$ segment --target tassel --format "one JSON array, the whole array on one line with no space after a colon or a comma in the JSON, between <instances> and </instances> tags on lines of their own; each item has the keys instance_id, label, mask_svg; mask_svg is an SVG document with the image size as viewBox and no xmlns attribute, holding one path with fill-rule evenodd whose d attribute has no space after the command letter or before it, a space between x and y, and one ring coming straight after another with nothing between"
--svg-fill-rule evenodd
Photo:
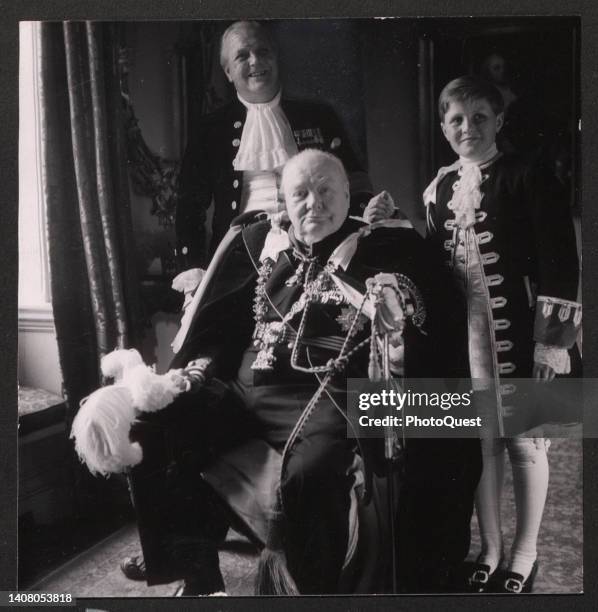
<instances>
[{"instance_id":1,"label":"tassel","mask_svg":"<svg viewBox=\"0 0 598 612\"><path fill-rule=\"evenodd\" d=\"M273 550L267 547L263 549L260 557L256 582L256 595L300 595L295 582L287 569L286 558L282 550Z\"/></svg>"},{"instance_id":2,"label":"tassel","mask_svg":"<svg viewBox=\"0 0 598 612\"><path fill-rule=\"evenodd\" d=\"M368 368L368 377L370 381L380 381L382 378L382 372L380 364L380 359L374 321L372 321L372 326L370 340L370 350Z\"/></svg>"},{"instance_id":3,"label":"tassel","mask_svg":"<svg viewBox=\"0 0 598 612\"><path fill-rule=\"evenodd\" d=\"M300 595L299 591L288 569L286 558L283 548L283 513L281 509L282 504L279 500L269 518L267 539L265 548L261 552L256 579L255 591L257 595Z\"/></svg>"}]
</instances>

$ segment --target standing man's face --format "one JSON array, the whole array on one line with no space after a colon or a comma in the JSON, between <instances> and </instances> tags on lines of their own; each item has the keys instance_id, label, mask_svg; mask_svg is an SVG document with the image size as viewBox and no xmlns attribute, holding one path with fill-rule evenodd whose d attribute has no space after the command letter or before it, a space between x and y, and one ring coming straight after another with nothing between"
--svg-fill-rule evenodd
<instances>
[{"instance_id":1,"label":"standing man's face","mask_svg":"<svg viewBox=\"0 0 598 612\"><path fill-rule=\"evenodd\" d=\"M258 28L249 25L238 29L227 36L224 42L223 57L225 61L224 70L228 80L234 84L235 88L242 98L251 103L264 103L274 99L280 88L276 50Z\"/></svg>"}]
</instances>

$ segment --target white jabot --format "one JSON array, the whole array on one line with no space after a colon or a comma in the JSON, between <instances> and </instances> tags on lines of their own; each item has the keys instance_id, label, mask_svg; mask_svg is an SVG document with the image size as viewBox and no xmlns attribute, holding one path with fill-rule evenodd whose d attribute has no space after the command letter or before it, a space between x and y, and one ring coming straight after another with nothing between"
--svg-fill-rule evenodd
<instances>
[{"instance_id":1,"label":"white jabot","mask_svg":"<svg viewBox=\"0 0 598 612\"><path fill-rule=\"evenodd\" d=\"M451 201L447 206L454 212L456 222L459 227L464 228L471 227L475 222L475 211L480 208L482 197L480 187L482 180L481 166L493 159L498 153L497 147L494 143L485 153L474 158L468 158L460 156L459 183L455 190Z\"/></svg>"},{"instance_id":2,"label":"white jabot","mask_svg":"<svg viewBox=\"0 0 598 612\"><path fill-rule=\"evenodd\" d=\"M272 100L266 103L249 103L238 94L239 101L247 108L247 114L238 151L233 163L235 170L240 171L250 170L257 171L273 170L284 165L289 158L298 152L297 146L292 133L291 127L280 105L281 91Z\"/></svg>"},{"instance_id":3,"label":"white jabot","mask_svg":"<svg viewBox=\"0 0 598 612\"><path fill-rule=\"evenodd\" d=\"M467 228L471 226L475 223L475 211L479 208L482 197L480 189L482 174L478 164L470 163L462 167L459 171L459 181L452 198L448 204L448 208L453 211L457 225L462 228Z\"/></svg>"},{"instance_id":4,"label":"white jabot","mask_svg":"<svg viewBox=\"0 0 598 612\"><path fill-rule=\"evenodd\" d=\"M440 168L437 175L424 192L423 197L426 207L431 203L436 203L436 188L441 179L447 174L455 170L459 170L459 180L455 187L453 196L448 204L448 208L453 211L458 227L467 228L475 223L475 211L479 209L482 197L480 187L482 180L482 174L481 170L489 165L500 155L494 143L485 153L475 158L461 157L455 162L449 166Z\"/></svg>"}]
</instances>

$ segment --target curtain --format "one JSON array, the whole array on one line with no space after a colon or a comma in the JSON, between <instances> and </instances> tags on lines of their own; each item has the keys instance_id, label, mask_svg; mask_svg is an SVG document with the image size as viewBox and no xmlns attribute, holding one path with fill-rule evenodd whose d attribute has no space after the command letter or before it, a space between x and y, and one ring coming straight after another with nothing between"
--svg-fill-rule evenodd
<instances>
[{"instance_id":1,"label":"curtain","mask_svg":"<svg viewBox=\"0 0 598 612\"><path fill-rule=\"evenodd\" d=\"M141 340L139 284L136 270L127 171L125 133L118 61L118 28L117 24L84 22L44 23L39 28L39 61L42 187L46 210L51 296L61 369L68 412L67 425L68 431L82 399L101 385L100 358L113 349L134 347ZM128 505L123 479L94 479L78 461L73 449L70 460L73 512L91 524L112 524Z\"/></svg>"},{"instance_id":2,"label":"curtain","mask_svg":"<svg viewBox=\"0 0 598 612\"><path fill-rule=\"evenodd\" d=\"M80 400L100 384L99 360L113 349L133 346L138 339L139 303L127 177L118 65L117 25L88 22L66 22L40 24L40 96L43 192L46 204L52 299L59 353L70 417L74 417Z\"/></svg>"}]
</instances>

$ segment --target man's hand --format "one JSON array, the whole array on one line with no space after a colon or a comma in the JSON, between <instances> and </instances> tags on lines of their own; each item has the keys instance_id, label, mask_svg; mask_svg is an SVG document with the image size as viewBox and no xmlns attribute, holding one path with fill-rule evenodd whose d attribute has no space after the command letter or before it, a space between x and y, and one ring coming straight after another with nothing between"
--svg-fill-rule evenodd
<instances>
[{"instance_id":1,"label":"man's hand","mask_svg":"<svg viewBox=\"0 0 598 612\"><path fill-rule=\"evenodd\" d=\"M533 378L538 381L542 381L545 382L553 380L555 377L555 372L553 368L548 365L542 363L534 362L533 369Z\"/></svg>"},{"instance_id":2,"label":"man's hand","mask_svg":"<svg viewBox=\"0 0 598 612\"><path fill-rule=\"evenodd\" d=\"M190 387L190 383L188 382L188 378L183 369L174 369L169 371L168 373L171 379L181 392L187 391Z\"/></svg>"},{"instance_id":3,"label":"man's hand","mask_svg":"<svg viewBox=\"0 0 598 612\"><path fill-rule=\"evenodd\" d=\"M386 191L383 191L371 198L363 214L363 219L368 223L372 223L390 218L393 214L395 210L395 204L390 194Z\"/></svg>"},{"instance_id":4,"label":"man's hand","mask_svg":"<svg viewBox=\"0 0 598 612\"><path fill-rule=\"evenodd\" d=\"M190 361L184 369L180 370L181 375L185 381L185 390L193 392L197 391L205 384L207 377L207 371L212 361L210 357L203 357Z\"/></svg>"}]
</instances>

